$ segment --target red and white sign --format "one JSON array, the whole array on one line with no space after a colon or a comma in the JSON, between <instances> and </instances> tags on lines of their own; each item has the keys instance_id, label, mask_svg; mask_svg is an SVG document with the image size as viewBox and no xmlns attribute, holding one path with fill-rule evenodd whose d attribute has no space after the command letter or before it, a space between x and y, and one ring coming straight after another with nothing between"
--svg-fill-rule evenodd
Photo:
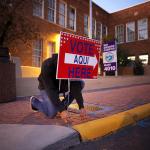
<instances>
[{"instance_id":1,"label":"red and white sign","mask_svg":"<svg viewBox=\"0 0 150 150\"><path fill-rule=\"evenodd\" d=\"M64 32L61 32L60 35L60 49L58 58L57 71L57 78L60 79L73 79L77 78L88 79L93 79L97 78L98 72L99 55L101 46L99 41L87 38Z\"/></svg>"}]
</instances>

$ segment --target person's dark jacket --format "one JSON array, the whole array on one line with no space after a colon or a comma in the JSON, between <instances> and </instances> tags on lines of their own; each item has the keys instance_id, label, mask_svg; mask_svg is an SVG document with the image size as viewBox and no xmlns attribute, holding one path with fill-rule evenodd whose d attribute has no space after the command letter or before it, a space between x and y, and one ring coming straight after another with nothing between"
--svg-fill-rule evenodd
<instances>
[{"instance_id":1,"label":"person's dark jacket","mask_svg":"<svg viewBox=\"0 0 150 150\"><path fill-rule=\"evenodd\" d=\"M39 89L42 90L46 90L46 92L48 96L52 102L60 112L66 109L66 106L60 101L59 97L59 93L63 93L67 91L68 91L68 80L61 80L61 85L60 90L59 87L59 82L60 80L56 79L57 61L57 54L53 54L52 58L49 58L45 60L42 64L41 72L38 78L39 82ZM81 91L82 90L81 83L80 81L71 81L70 84L70 93L76 100L79 106L79 109L83 108L83 99Z\"/></svg>"}]
</instances>

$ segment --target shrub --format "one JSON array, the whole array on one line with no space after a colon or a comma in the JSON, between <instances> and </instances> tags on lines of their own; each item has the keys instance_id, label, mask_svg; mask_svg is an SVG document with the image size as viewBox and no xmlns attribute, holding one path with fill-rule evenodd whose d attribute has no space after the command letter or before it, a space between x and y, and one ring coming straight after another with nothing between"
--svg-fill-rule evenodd
<instances>
[{"instance_id":1,"label":"shrub","mask_svg":"<svg viewBox=\"0 0 150 150\"><path fill-rule=\"evenodd\" d=\"M137 75L144 75L144 69L143 64L141 60L135 60L134 63L134 74Z\"/></svg>"}]
</instances>

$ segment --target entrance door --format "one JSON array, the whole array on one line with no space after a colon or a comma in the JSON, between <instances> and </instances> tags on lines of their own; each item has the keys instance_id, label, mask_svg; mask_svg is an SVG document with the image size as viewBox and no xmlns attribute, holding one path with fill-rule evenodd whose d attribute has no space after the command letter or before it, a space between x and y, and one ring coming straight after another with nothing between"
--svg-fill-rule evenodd
<instances>
[{"instance_id":1,"label":"entrance door","mask_svg":"<svg viewBox=\"0 0 150 150\"><path fill-rule=\"evenodd\" d=\"M53 42L48 42L48 52L47 50L48 54L47 52L47 57L52 57L52 54L56 53L55 52L55 43Z\"/></svg>"}]
</instances>

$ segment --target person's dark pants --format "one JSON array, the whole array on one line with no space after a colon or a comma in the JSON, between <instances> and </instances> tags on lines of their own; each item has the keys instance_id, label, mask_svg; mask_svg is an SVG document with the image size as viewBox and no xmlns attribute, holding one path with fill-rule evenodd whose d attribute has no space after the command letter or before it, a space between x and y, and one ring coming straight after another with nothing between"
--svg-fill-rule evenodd
<instances>
[{"instance_id":1,"label":"person's dark pants","mask_svg":"<svg viewBox=\"0 0 150 150\"><path fill-rule=\"evenodd\" d=\"M41 90L40 93L40 98L33 97L35 98L31 100L33 101L32 102L33 108L34 106L37 110L38 108L38 111L42 112L47 116L51 118L55 117L56 116L58 111L56 107L54 106L52 102L49 98L45 90ZM66 109L67 109L70 104L71 104L74 99L74 98L69 92L69 98L68 100L68 95L65 96L64 100L62 100L62 102ZM81 81L81 86L83 90L85 83L84 85L84 81Z\"/></svg>"}]
</instances>

